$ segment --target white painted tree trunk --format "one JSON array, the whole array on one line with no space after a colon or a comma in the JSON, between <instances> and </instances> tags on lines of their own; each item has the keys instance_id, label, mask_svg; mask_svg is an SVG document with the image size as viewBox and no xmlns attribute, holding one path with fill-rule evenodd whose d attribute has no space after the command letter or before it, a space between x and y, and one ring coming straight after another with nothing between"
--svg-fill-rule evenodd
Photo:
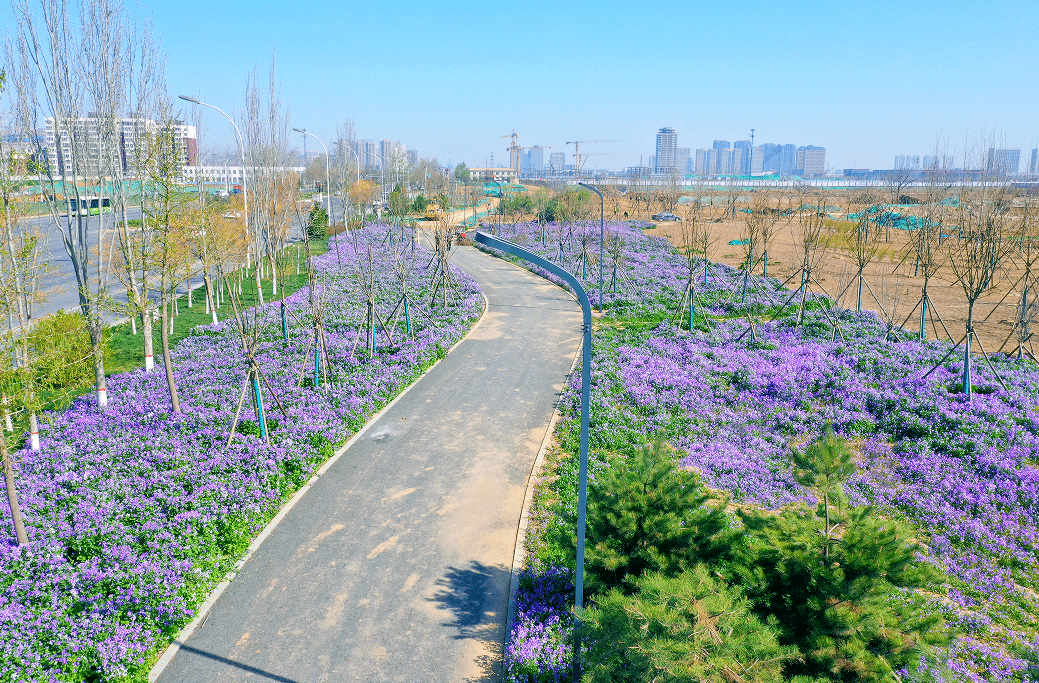
<instances>
[{"instance_id":1,"label":"white painted tree trunk","mask_svg":"<svg viewBox=\"0 0 1039 683\"><path fill-rule=\"evenodd\" d=\"M150 374L154 369L154 348L152 311L146 311L143 317L143 329L145 362L145 371Z\"/></svg>"},{"instance_id":2,"label":"white painted tree trunk","mask_svg":"<svg viewBox=\"0 0 1039 683\"><path fill-rule=\"evenodd\" d=\"M32 451L40 451L40 444L38 420L35 411L30 414L30 447Z\"/></svg>"}]
</instances>

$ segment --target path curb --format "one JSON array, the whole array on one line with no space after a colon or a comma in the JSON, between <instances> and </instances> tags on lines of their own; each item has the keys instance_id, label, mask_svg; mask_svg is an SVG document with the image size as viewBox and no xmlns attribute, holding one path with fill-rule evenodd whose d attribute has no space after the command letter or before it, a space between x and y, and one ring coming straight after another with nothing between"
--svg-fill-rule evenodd
<instances>
[{"instance_id":1,"label":"path curb","mask_svg":"<svg viewBox=\"0 0 1039 683\"><path fill-rule=\"evenodd\" d=\"M521 514L517 528L513 561L511 571L506 625L502 643L503 665L512 625L515 622L519 576L523 568L525 542L536 477L543 468L545 454L553 439L555 427L561 416L559 399L557 401L539 451L528 476ZM583 343L575 352L571 367L567 375L567 380L572 375L581 358Z\"/></svg>"}]
</instances>

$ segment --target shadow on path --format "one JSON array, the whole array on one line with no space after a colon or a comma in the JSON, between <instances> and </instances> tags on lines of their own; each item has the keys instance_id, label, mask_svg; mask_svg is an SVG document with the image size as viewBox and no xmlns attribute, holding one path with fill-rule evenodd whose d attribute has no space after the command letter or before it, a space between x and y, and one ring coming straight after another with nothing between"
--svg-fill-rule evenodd
<instances>
[{"instance_id":1,"label":"shadow on path","mask_svg":"<svg viewBox=\"0 0 1039 683\"><path fill-rule=\"evenodd\" d=\"M430 600L452 613L453 619L443 624L456 630L455 639L474 639L484 643L489 652L476 659L481 672L478 677L466 679L466 683L485 683L501 681L503 651L502 616L497 612L503 608L494 604L494 596L501 596L503 587L505 601L512 571L502 566L490 566L477 561L471 561L466 569L449 567L447 573L437 581L438 591Z\"/></svg>"},{"instance_id":2,"label":"shadow on path","mask_svg":"<svg viewBox=\"0 0 1039 683\"><path fill-rule=\"evenodd\" d=\"M248 672L269 680L276 681L280 683L299 683L292 679L265 671L255 667L226 658L186 644L182 644L179 649L184 652L210 659L216 662Z\"/></svg>"}]
</instances>

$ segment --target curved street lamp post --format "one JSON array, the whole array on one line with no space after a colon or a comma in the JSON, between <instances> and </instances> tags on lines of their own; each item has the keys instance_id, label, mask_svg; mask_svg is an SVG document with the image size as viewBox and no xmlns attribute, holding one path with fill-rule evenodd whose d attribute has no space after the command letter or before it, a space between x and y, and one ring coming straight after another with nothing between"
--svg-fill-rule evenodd
<instances>
[{"instance_id":1,"label":"curved street lamp post","mask_svg":"<svg viewBox=\"0 0 1039 683\"><path fill-rule=\"evenodd\" d=\"M247 181L247 167L244 141L239 129L231 117L218 107L189 96L184 95L180 95L179 98L191 103L212 108L224 115L235 129L240 148L242 159L243 206L246 234L247 238L250 238ZM247 269L250 265L248 262L250 252L247 250ZM258 252L258 264L260 259Z\"/></svg>"},{"instance_id":2,"label":"curved street lamp post","mask_svg":"<svg viewBox=\"0 0 1039 683\"><path fill-rule=\"evenodd\" d=\"M331 192L329 166L329 158L327 149L321 140L315 135L309 132L304 128L293 128L292 130L300 133L304 135L308 135L318 141L321 145L325 154L326 178L326 196L327 214L329 222L332 222Z\"/></svg>"},{"instance_id":3,"label":"curved street lamp post","mask_svg":"<svg viewBox=\"0 0 1039 683\"><path fill-rule=\"evenodd\" d=\"M590 387L590 374L592 339L592 321L591 308L586 292L577 278L563 268L508 241L477 231L474 236L475 241L495 249L509 253L547 270L567 283L573 290L582 308L583 314L583 353L581 407L581 429L576 560L575 587L575 615L572 681L576 683L580 681L581 662L580 653L580 632L583 609L583 592L588 459L589 439Z\"/></svg>"}]
</instances>

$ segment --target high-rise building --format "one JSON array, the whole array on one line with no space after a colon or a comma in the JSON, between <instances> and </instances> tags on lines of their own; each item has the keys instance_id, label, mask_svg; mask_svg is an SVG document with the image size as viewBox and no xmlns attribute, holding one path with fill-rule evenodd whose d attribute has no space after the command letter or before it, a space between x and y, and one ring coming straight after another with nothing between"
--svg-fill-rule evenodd
<instances>
[{"instance_id":1,"label":"high-rise building","mask_svg":"<svg viewBox=\"0 0 1039 683\"><path fill-rule=\"evenodd\" d=\"M825 148L809 145L797 148L796 171L800 171L803 176L816 176L825 174Z\"/></svg>"},{"instance_id":2,"label":"high-rise building","mask_svg":"<svg viewBox=\"0 0 1039 683\"><path fill-rule=\"evenodd\" d=\"M738 149L742 151L742 158L738 173L742 175L749 175L751 171L750 165L751 161L751 140L741 140L733 143L733 148ZM733 171L734 176L737 172Z\"/></svg>"},{"instance_id":3,"label":"high-rise building","mask_svg":"<svg viewBox=\"0 0 1039 683\"><path fill-rule=\"evenodd\" d=\"M761 166L762 172L777 173L781 172L782 150L782 146L777 144L769 143L763 143L759 148L761 151Z\"/></svg>"},{"instance_id":4,"label":"high-rise building","mask_svg":"<svg viewBox=\"0 0 1039 683\"><path fill-rule=\"evenodd\" d=\"M756 146L751 149L751 166L750 171L751 175L759 175L764 173L764 146Z\"/></svg>"},{"instance_id":5,"label":"high-rise building","mask_svg":"<svg viewBox=\"0 0 1039 683\"><path fill-rule=\"evenodd\" d=\"M780 172L786 174L792 173L795 168L797 155L796 146L792 144L783 144L782 148L780 168Z\"/></svg>"},{"instance_id":6,"label":"high-rise building","mask_svg":"<svg viewBox=\"0 0 1039 683\"><path fill-rule=\"evenodd\" d=\"M691 152L690 148L680 148L682 147L676 149L676 169L680 175L685 175L691 172Z\"/></svg>"},{"instance_id":7,"label":"high-rise building","mask_svg":"<svg viewBox=\"0 0 1039 683\"><path fill-rule=\"evenodd\" d=\"M986 168L987 172L1002 175L1015 174L1019 172L1021 151L1013 149L1002 149L990 148L988 151L988 156Z\"/></svg>"},{"instance_id":8,"label":"high-rise building","mask_svg":"<svg viewBox=\"0 0 1039 683\"><path fill-rule=\"evenodd\" d=\"M701 176L722 175L737 175L741 173L744 157L742 148L713 147L709 149L696 149L691 160L691 172Z\"/></svg>"},{"instance_id":9,"label":"high-rise building","mask_svg":"<svg viewBox=\"0 0 1039 683\"><path fill-rule=\"evenodd\" d=\"M896 155L894 168L897 170L921 170L921 157L918 155ZM926 166L926 162L924 162L924 166Z\"/></svg>"},{"instance_id":10,"label":"high-rise building","mask_svg":"<svg viewBox=\"0 0 1039 683\"><path fill-rule=\"evenodd\" d=\"M705 176L709 174L707 170L708 156L709 149L699 148L695 150L692 162L692 172L697 175L701 176Z\"/></svg>"},{"instance_id":11,"label":"high-rise building","mask_svg":"<svg viewBox=\"0 0 1039 683\"><path fill-rule=\"evenodd\" d=\"M376 148L376 143L372 140L357 140L355 144L355 150L359 164L363 168L370 168L379 166Z\"/></svg>"},{"instance_id":12,"label":"high-rise building","mask_svg":"<svg viewBox=\"0 0 1039 683\"><path fill-rule=\"evenodd\" d=\"M720 149L728 149L732 147L729 141L719 140L713 140L712 148L717 150Z\"/></svg>"},{"instance_id":13,"label":"high-rise building","mask_svg":"<svg viewBox=\"0 0 1039 683\"><path fill-rule=\"evenodd\" d=\"M946 170L951 169L954 161L953 156L943 155L923 155L921 159L921 170L927 171L932 170Z\"/></svg>"},{"instance_id":14,"label":"high-rise building","mask_svg":"<svg viewBox=\"0 0 1039 683\"><path fill-rule=\"evenodd\" d=\"M668 127L660 128L656 137L656 150L654 168L656 173L670 173L676 171L677 141L677 135L674 128Z\"/></svg>"},{"instance_id":15,"label":"high-rise building","mask_svg":"<svg viewBox=\"0 0 1039 683\"><path fill-rule=\"evenodd\" d=\"M895 157L895 168L898 170L918 170L928 167L928 159L934 160L934 156L925 156L922 162L919 154L897 154Z\"/></svg>"},{"instance_id":16,"label":"high-rise building","mask_svg":"<svg viewBox=\"0 0 1039 683\"><path fill-rule=\"evenodd\" d=\"M558 174L564 170L565 158L565 152L554 152L549 154L549 164L551 172Z\"/></svg>"},{"instance_id":17,"label":"high-rise building","mask_svg":"<svg viewBox=\"0 0 1039 683\"><path fill-rule=\"evenodd\" d=\"M1034 174L1039 173L1039 148L1034 148L1031 153L1031 157L1029 167L1029 173Z\"/></svg>"},{"instance_id":18,"label":"high-rise building","mask_svg":"<svg viewBox=\"0 0 1039 683\"><path fill-rule=\"evenodd\" d=\"M383 164L389 165L395 155L396 147L394 143L391 140L385 139L380 141L378 154L381 158Z\"/></svg>"},{"instance_id":19,"label":"high-rise building","mask_svg":"<svg viewBox=\"0 0 1039 683\"><path fill-rule=\"evenodd\" d=\"M540 146L535 146L527 150L522 152L522 158L521 169L524 174L539 175L544 172L544 147Z\"/></svg>"}]
</instances>

